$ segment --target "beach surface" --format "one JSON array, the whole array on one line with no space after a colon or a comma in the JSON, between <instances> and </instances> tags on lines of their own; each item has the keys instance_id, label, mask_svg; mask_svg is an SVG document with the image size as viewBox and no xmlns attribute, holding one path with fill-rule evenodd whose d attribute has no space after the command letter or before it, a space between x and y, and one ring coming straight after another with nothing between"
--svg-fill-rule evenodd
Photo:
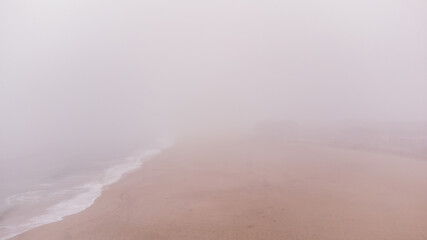
<instances>
[{"instance_id":1,"label":"beach surface","mask_svg":"<svg viewBox=\"0 0 427 240\"><path fill-rule=\"evenodd\" d=\"M17 236L13 240L65 240L69 239L88 240L165 240L211 240L251 239L279 240L423 240L427 239L427 161L400 156L319 146L303 143L293 143L249 137L198 141L197 143L179 143L144 164L142 168L124 177L121 181L108 187L92 206L80 213L66 217L63 221L42 226Z\"/></svg>"}]
</instances>

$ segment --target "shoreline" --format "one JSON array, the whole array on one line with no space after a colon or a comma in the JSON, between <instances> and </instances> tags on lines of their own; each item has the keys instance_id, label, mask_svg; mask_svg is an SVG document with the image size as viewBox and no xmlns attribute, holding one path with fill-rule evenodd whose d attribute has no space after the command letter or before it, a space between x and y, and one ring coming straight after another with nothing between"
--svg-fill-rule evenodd
<instances>
[{"instance_id":1,"label":"shoreline","mask_svg":"<svg viewBox=\"0 0 427 240\"><path fill-rule=\"evenodd\" d=\"M42 226L61 221L68 216L77 214L85 210L94 204L96 200L101 196L103 191L111 185L119 181L125 176L141 168L145 162L161 153L162 149L149 149L135 152L132 156L127 157L121 162L119 162L104 169L100 170L100 179L93 179L89 182L81 183L69 189L56 190L53 194L54 195L59 192L68 192L75 191L75 193L58 201L52 202L52 205L43 205L45 209L39 214L35 215L16 226L3 226L3 228L8 228L11 232L3 236L0 236L0 240L7 240ZM7 199L17 197L28 195L28 192L11 196ZM38 190L36 192L40 192L43 190Z\"/></svg>"},{"instance_id":2,"label":"shoreline","mask_svg":"<svg viewBox=\"0 0 427 240\"><path fill-rule=\"evenodd\" d=\"M44 225L12 238L13 240L36 239L194 239L373 239L419 239L427 233L427 213L423 211L427 197L424 190L427 186L427 163L406 157L351 149L350 150L297 143L282 143L252 139L233 139L226 142L207 142L175 146L154 157L156 161L148 161L143 167L127 175L117 182L107 187L90 207L79 213L65 217L62 221Z\"/></svg>"}]
</instances>

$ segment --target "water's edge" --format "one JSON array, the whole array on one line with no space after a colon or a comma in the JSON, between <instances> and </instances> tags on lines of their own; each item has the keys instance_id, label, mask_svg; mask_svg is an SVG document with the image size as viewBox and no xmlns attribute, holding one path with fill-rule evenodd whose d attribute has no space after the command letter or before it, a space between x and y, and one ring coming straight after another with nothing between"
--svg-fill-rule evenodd
<instances>
[{"instance_id":1,"label":"water's edge","mask_svg":"<svg viewBox=\"0 0 427 240\"><path fill-rule=\"evenodd\" d=\"M11 230L4 236L0 236L0 240L7 240L37 227L48 224L60 221L64 219L64 217L82 212L93 204L97 198L101 196L102 192L106 186L110 185L118 181L126 174L141 167L145 161L158 154L164 149L160 148L158 149L146 150L136 154L136 155L126 158L125 161L114 166L104 169L102 179L97 180L86 183L78 188L82 190L78 194L70 198L60 202L48 208L46 213L42 215L28 219L26 222L17 226L8 226L6 227Z\"/></svg>"}]
</instances>

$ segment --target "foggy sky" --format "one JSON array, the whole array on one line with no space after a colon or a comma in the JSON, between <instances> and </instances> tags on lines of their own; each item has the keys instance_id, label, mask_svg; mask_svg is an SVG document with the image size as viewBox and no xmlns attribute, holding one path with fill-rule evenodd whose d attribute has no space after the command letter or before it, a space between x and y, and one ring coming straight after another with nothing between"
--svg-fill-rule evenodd
<instances>
[{"instance_id":1,"label":"foggy sky","mask_svg":"<svg viewBox=\"0 0 427 240\"><path fill-rule=\"evenodd\" d=\"M34 142L50 144L65 138L76 142L135 136L159 129L185 130L244 125L267 119L289 119L297 121L422 121L427 119L427 27L427 2L420 0L380 0L268 1L238 0L199 1L194 0L174 1L170 0L150 1L52 0L2 0L0 4L0 133L3 144L34 147Z\"/></svg>"}]
</instances>

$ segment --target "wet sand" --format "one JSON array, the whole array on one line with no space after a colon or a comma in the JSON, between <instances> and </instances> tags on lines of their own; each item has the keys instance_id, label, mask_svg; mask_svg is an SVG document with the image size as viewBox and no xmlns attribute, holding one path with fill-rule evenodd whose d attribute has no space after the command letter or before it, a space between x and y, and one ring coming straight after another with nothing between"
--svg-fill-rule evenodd
<instances>
[{"instance_id":1,"label":"wet sand","mask_svg":"<svg viewBox=\"0 0 427 240\"><path fill-rule=\"evenodd\" d=\"M17 236L13 240L65 240L69 239L88 240L161 240L165 239L178 240L231 239L300 240L427 240L427 161L391 155L310 145L309 144L276 142L247 137L231 139L224 141L205 141L194 144L178 144L146 163L144 167L127 176L104 191L102 196L89 208L78 214L66 217L63 221L46 225Z\"/></svg>"}]
</instances>

